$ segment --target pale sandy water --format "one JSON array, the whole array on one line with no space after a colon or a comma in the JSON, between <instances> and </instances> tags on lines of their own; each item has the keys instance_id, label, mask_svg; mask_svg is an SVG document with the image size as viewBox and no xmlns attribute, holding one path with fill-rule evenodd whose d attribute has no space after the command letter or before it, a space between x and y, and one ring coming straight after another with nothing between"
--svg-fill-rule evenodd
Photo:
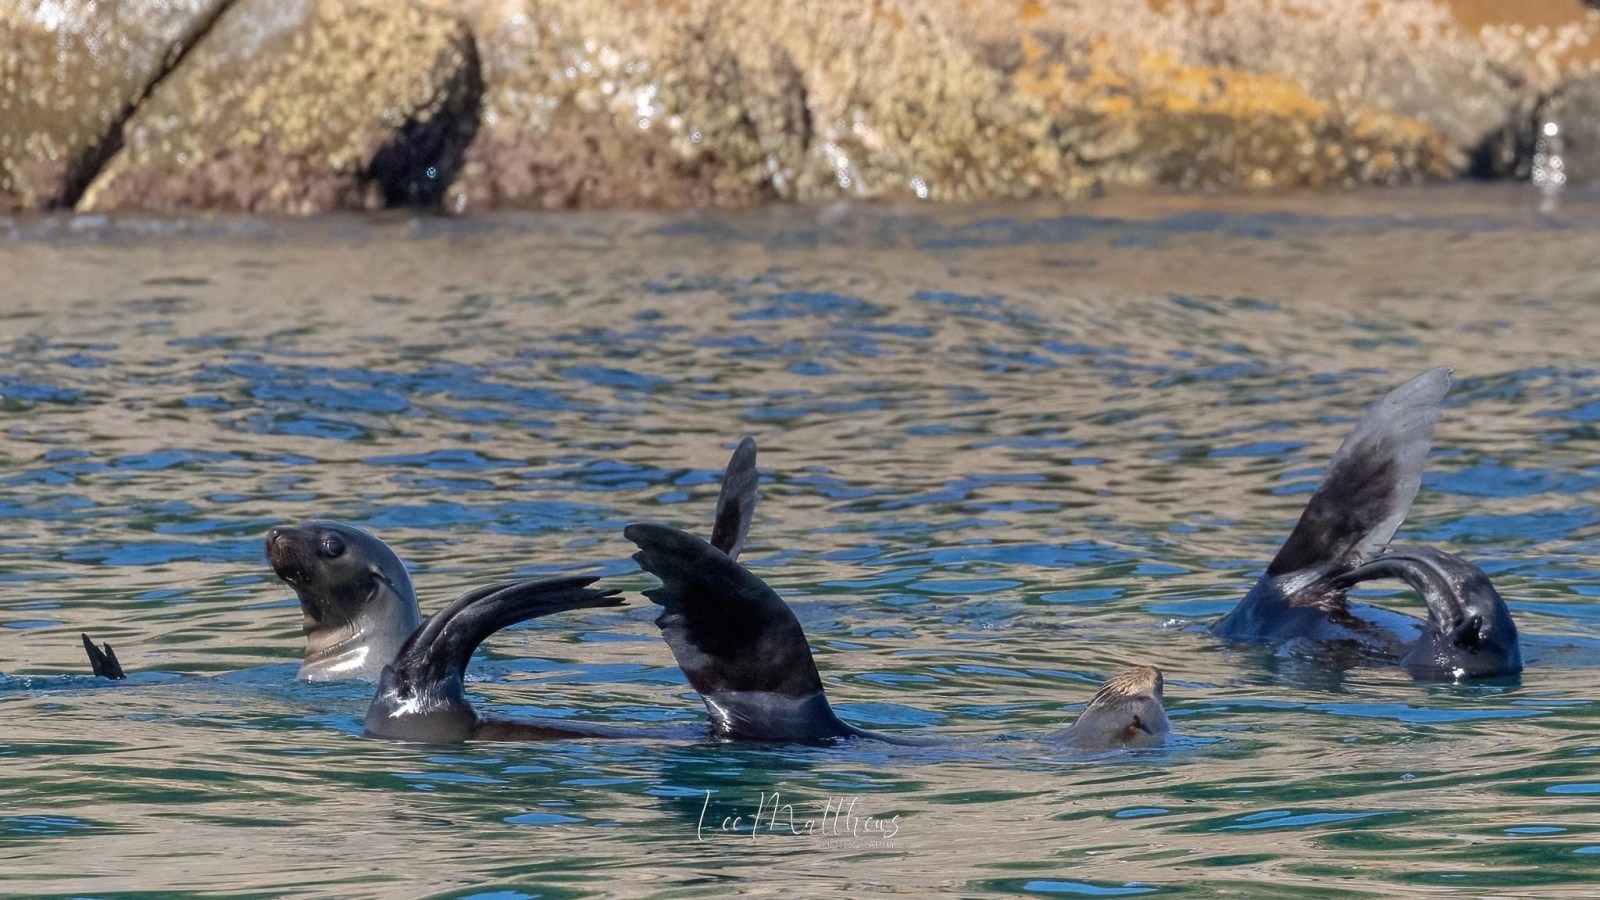
<instances>
[{"instance_id":1,"label":"pale sandy water","mask_svg":"<svg viewBox=\"0 0 1600 900\"><path fill-rule=\"evenodd\" d=\"M1119 200L1075 207L785 209L733 215L576 215L320 221L0 220L0 891L51 896L719 896L953 892L968 895L1588 894L1600 867L1599 594L1600 206L1580 197L1545 212L1522 190L1458 188L1379 195ZM634 593L653 582L633 571L621 525L642 518L705 529L727 449L745 432L761 442L764 486L746 561L789 599L808 631L835 706L852 723L936 739L934 748L729 746L703 740L703 713L656 634L651 605L544 620L491 638L474 667L473 696L486 711L675 729L682 739L440 748L383 744L359 736L367 686L294 684L299 611L261 559L269 525L329 516L371 527L410 561L427 612L475 583L512 574L597 569ZM1200 627L1229 608L1264 566L1353 417L1392 384L1439 363L1458 370L1421 494L1401 535L1465 554L1491 572L1520 622L1528 668L1518 684L1425 687L1388 668L1333 672L1311 659L1226 648ZM1136 661L1163 666L1176 742L1162 751L1076 759L1031 740L1072 717L1102 678ZM133 678L115 687L83 677L79 630L113 641ZM748 824L773 793L826 835ZM1374 599L1416 613L1421 604L1400 592ZM866 816L892 821L891 839L864 830Z\"/></svg>"}]
</instances>

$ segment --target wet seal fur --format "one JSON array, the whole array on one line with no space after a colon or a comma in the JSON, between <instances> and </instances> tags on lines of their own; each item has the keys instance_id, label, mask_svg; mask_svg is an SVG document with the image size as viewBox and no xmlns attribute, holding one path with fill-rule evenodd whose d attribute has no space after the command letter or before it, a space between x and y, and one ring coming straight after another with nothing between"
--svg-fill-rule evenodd
<instances>
[{"instance_id":1,"label":"wet seal fur","mask_svg":"<svg viewBox=\"0 0 1600 900\"><path fill-rule=\"evenodd\" d=\"M423 618L406 568L388 544L362 529L336 522L314 521L295 526L274 527L266 537L266 556L276 575L295 590L302 610L306 648L298 679L311 682L350 679L376 680Z\"/></svg>"},{"instance_id":2,"label":"wet seal fur","mask_svg":"<svg viewBox=\"0 0 1600 900\"><path fill-rule=\"evenodd\" d=\"M1152 666L1137 666L1115 676L1105 682L1072 725L1045 736L1043 740L1089 751L1149 748L1163 745L1171 731L1163 703L1164 679L1159 669Z\"/></svg>"},{"instance_id":3,"label":"wet seal fur","mask_svg":"<svg viewBox=\"0 0 1600 900\"><path fill-rule=\"evenodd\" d=\"M1323 478L1289 537L1244 600L1209 629L1220 638L1240 643L1278 644L1299 638L1356 647L1362 656L1402 664L1419 680L1447 680L1516 674L1522 668L1516 633L1507 609L1480 569L1448 553L1423 549L1381 554L1406 516L1417 491L1441 404L1451 382L1449 368L1435 368L1400 385L1371 407L1336 451ZM1431 612L1427 621L1349 601L1345 592L1358 583L1379 578L1402 578L1419 591Z\"/></svg>"}]
</instances>

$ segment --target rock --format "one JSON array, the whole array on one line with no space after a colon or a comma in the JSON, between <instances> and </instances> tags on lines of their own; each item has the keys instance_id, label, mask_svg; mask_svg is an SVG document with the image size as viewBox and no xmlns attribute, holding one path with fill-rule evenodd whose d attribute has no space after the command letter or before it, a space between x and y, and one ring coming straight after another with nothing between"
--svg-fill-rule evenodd
<instances>
[{"instance_id":1,"label":"rock","mask_svg":"<svg viewBox=\"0 0 1600 900\"><path fill-rule=\"evenodd\" d=\"M40 209L72 204L96 171L117 147L120 126L130 110L226 5L226 0L122 0L118 3L52 2L45 0L0 0L0 114L0 209Z\"/></svg>"},{"instance_id":2,"label":"rock","mask_svg":"<svg viewBox=\"0 0 1600 900\"><path fill-rule=\"evenodd\" d=\"M1129 13L1123 6L976 4L955 0L885 0L856 4L755 0L732 4L703 0L511 0L479 7L476 18L487 88L484 123L450 205L459 209L506 204L543 206L738 205L774 198L814 202L842 197L965 201L1030 196L1072 197L1105 184L1175 183L1190 186L1339 186L1450 177L1463 157L1439 129L1381 106L1336 101L1307 87L1317 79L1254 72L1216 59L1238 47L1267 47L1273 38L1232 20L1208 32L1178 11ZM1323 17L1316 33L1339 34L1340 21ZM1280 41L1274 58L1294 59L1293 49Z\"/></svg>"},{"instance_id":3,"label":"rock","mask_svg":"<svg viewBox=\"0 0 1600 900\"><path fill-rule=\"evenodd\" d=\"M1600 19L1573 0L1505 4L1487 0L1248 0L1110 4L1063 0L412 0L233 0L200 39L188 39L225 0L99 2L0 1L0 22L18 22L19 49L0 49L8 104L24 113L0 119L0 205L69 203L103 162L76 205L83 210L218 208L297 213L443 201L453 211L511 205L544 207L735 206L772 201L825 202L836 198L965 200L1075 196L1105 186L1259 187L1348 186L1450 178L1465 170L1496 174L1532 167L1544 106L1561 116L1571 153L1594 141L1582 132L1593 113L1575 69L1596 61ZM52 59L52 41L67 42L55 85L22 91ZM91 63L109 34L133 63L105 71ZM163 78L171 47L190 49ZM126 35L101 23L112 7Z\"/></svg>"},{"instance_id":4,"label":"rock","mask_svg":"<svg viewBox=\"0 0 1600 900\"><path fill-rule=\"evenodd\" d=\"M474 43L464 24L449 16L406 3L375 0L237 0L125 124L123 147L91 183L77 207L82 211L216 209L302 214L336 209L435 203L451 179L476 125L481 86Z\"/></svg>"},{"instance_id":5,"label":"rock","mask_svg":"<svg viewBox=\"0 0 1600 900\"><path fill-rule=\"evenodd\" d=\"M494 205L611 207L739 205L796 197L793 174L808 143L804 86L789 56L759 33L736 34L725 28L721 4L667 0L576 0L542 3L532 0L511 0L481 10L476 20L486 88L482 126L448 206L456 210Z\"/></svg>"}]
</instances>

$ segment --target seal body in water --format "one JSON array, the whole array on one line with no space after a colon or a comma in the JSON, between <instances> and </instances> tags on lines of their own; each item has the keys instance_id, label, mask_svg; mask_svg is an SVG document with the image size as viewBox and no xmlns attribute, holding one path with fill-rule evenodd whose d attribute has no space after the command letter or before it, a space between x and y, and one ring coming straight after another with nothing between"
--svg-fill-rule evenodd
<instances>
[{"instance_id":1,"label":"seal body in water","mask_svg":"<svg viewBox=\"0 0 1600 900\"><path fill-rule=\"evenodd\" d=\"M405 640L389 664L382 668L376 693L365 718L365 733L372 737L438 743L477 740L522 741L567 738L636 736L637 732L486 718L474 709L463 693L464 672L473 651L487 636L511 624L567 610L620 605L615 591L592 589L593 577L576 577L495 584L467 593L431 618ZM757 477L755 444L748 437L739 444L725 469L712 528L713 553L724 560L741 549L753 514Z\"/></svg>"},{"instance_id":2,"label":"seal body in water","mask_svg":"<svg viewBox=\"0 0 1600 900\"><path fill-rule=\"evenodd\" d=\"M303 682L354 679L375 680L422 620L411 581L401 560L382 540L352 525L314 520L301 525L271 528L266 539L266 556L275 573L295 590L301 606L306 648L298 676Z\"/></svg>"},{"instance_id":3,"label":"seal body in water","mask_svg":"<svg viewBox=\"0 0 1600 900\"><path fill-rule=\"evenodd\" d=\"M1480 570L1460 558L1436 550L1382 553L1403 520L1417 491L1442 400L1450 385L1450 369L1440 368L1423 373L1396 388L1368 410L1338 449L1300 519L1260 579L1234 609L1210 627L1215 635L1231 641L1273 645L1301 639L1356 647L1362 656L1404 664L1416 678L1429 680L1514 674L1522 669L1515 628L1505 604ZM1431 613L1426 621L1350 601L1345 592L1359 583L1379 578L1401 578L1419 590Z\"/></svg>"},{"instance_id":4,"label":"seal body in water","mask_svg":"<svg viewBox=\"0 0 1600 900\"><path fill-rule=\"evenodd\" d=\"M1071 726L1045 736L1045 741L1091 751L1148 748L1163 745L1171 731L1163 703L1164 680L1159 669L1151 666L1137 666L1107 680Z\"/></svg>"}]
</instances>

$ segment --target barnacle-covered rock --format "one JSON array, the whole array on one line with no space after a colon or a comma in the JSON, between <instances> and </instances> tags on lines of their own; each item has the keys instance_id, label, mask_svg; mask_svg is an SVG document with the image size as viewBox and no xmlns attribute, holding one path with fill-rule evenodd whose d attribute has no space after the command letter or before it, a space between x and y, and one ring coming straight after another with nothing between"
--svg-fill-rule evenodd
<instances>
[{"instance_id":1,"label":"barnacle-covered rock","mask_svg":"<svg viewBox=\"0 0 1600 900\"><path fill-rule=\"evenodd\" d=\"M0 208L40 209L71 203L116 146L121 121L165 70L211 22L226 0L123 0L119 3L53 2L49 0L0 0Z\"/></svg>"},{"instance_id":2,"label":"barnacle-covered rock","mask_svg":"<svg viewBox=\"0 0 1600 900\"><path fill-rule=\"evenodd\" d=\"M441 195L476 124L481 87L474 44L463 22L413 4L375 0L236 0L126 123L123 146L89 186L78 206L83 210L216 208L285 213L435 202Z\"/></svg>"}]
</instances>

